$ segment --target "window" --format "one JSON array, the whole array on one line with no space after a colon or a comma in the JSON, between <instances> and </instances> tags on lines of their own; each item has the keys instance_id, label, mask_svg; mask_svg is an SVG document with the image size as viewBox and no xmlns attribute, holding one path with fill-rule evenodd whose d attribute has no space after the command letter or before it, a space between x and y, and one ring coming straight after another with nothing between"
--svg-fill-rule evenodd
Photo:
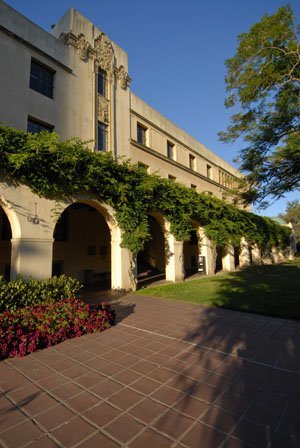
<instances>
[{"instance_id":1,"label":"window","mask_svg":"<svg viewBox=\"0 0 300 448\"><path fill-rule=\"evenodd\" d=\"M189 168L194 171L196 170L196 158L192 155L190 153L189 158Z\"/></svg>"},{"instance_id":2,"label":"window","mask_svg":"<svg viewBox=\"0 0 300 448\"><path fill-rule=\"evenodd\" d=\"M168 175L168 179L172 181L175 181L176 179L176 177L171 175Z\"/></svg>"},{"instance_id":3,"label":"window","mask_svg":"<svg viewBox=\"0 0 300 448\"><path fill-rule=\"evenodd\" d=\"M167 144L167 155L168 159L173 160L175 159L175 151L174 144L172 144L172 143L168 141Z\"/></svg>"},{"instance_id":4,"label":"window","mask_svg":"<svg viewBox=\"0 0 300 448\"><path fill-rule=\"evenodd\" d=\"M54 126L41 122L33 118L29 117L28 118L27 127L27 131L33 133L38 133L44 131L52 132L54 127Z\"/></svg>"},{"instance_id":5,"label":"window","mask_svg":"<svg viewBox=\"0 0 300 448\"><path fill-rule=\"evenodd\" d=\"M149 166L141 162L138 162L138 168L144 169L146 172L149 172Z\"/></svg>"},{"instance_id":6,"label":"window","mask_svg":"<svg viewBox=\"0 0 300 448\"><path fill-rule=\"evenodd\" d=\"M192 189L196 190L197 188L197 186L193 184L191 184L191 189Z\"/></svg>"},{"instance_id":7,"label":"window","mask_svg":"<svg viewBox=\"0 0 300 448\"><path fill-rule=\"evenodd\" d=\"M146 146L147 140L147 128L138 123L137 126L137 142L141 144L142 145Z\"/></svg>"},{"instance_id":8,"label":"window","mask_svg":"<svg viewBox=\"0 0 300 448\"><path fill-rule=\"evenodd\" d=\"M97 87L98 94L104 96L106 99L107 97L107 90L108 92L107 85L107 75L105 71L100 69L97 75L98 86Z\"/></svg>"},{"instance_id":9,"label":"window","mask_svg":"<svg viewBox=\"0 0 300 448\"><path fill-rule=\"evenodd\" d=\"M30 88L50 98L53 98L54 74L54 71L35 61L31 59L30 78Z\"/></svg>"},{"instance_id":10,"label":"window","mask_svg":"<svg viewBox=\"0 0 300 448\"><path fill-rule=\"evenodd\" d=\"M98 122L98 134L97 149L100 151L107 151L108 147L108 134L107 125L103 124L105 123Z\"/></svg>"},{"instance_id":11,"label":"window","mask_svg":"<svg viewBox=\"0 0 300 448\"><path fill-rule=\"evenodd\" d=\"M210 179L212 179L212 167L209 165L207 165L207 177Z\"/></svg>"}]
</instances>

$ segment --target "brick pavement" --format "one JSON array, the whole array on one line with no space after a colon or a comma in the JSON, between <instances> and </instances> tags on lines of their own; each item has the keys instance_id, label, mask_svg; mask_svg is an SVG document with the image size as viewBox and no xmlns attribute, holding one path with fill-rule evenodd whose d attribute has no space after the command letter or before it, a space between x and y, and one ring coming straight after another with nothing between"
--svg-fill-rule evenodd
<instances>
[{"instance_id":1,"label":"brick pavement","mask_svg":"<svg viewBox=\"0 0 300 448\"><path fill-rule=\"evenodd\" d=\"M118 324L105 332L70 340L51 348L26 357L4 361L0 365L0 445L5 448L28 447L32 448L75 447L81 448L138 447L168 447L227 448L262 447L283 448L300 447L300 322L262 316L134 295L113 298L112 304L118 311Z\"/></svg>"}]
</instances>

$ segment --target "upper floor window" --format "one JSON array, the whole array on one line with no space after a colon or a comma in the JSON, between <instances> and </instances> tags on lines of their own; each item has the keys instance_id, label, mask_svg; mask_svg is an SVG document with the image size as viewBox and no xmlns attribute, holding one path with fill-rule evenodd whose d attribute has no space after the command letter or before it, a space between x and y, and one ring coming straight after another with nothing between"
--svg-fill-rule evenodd
<instances>
[{"instance_id":1,"label":"upper floor window","mask_svg":"<svg viewBox=\"0 0 300 448\"><path fill-rule=\"evenodd\" d=\"M210 179L212 179L212 167L209 165L207 165L207 177Z\"/></svg>"},{"instance_id":2,"label":"upper floor window","mask_svg":"<svg viewBox=\"0 0 300 448\"><path fill-rule=\"evenodd\" d=\"M108 132L107 125L103 124L105 123L98 122L98 130L97 149L100 151L107 151L108 147Z\"/></svg>"},{"instance_id":3,"label":"upper floor window","mask_svg":"<svg viewBox=\"0 0 300 448\"><path fill-rule=\"evenodd\" d=\"M105 71L100 69L97 75L97 88L98 94L102 95L103 97L107 98L108 87L107 82L107 75Z\"/></svg>"},{"instance_id":4,"label":"upper floor window","mask_svg":"<svg viewBox=\"0 0 300 448\"><path fill-rule=\"evenodd\" d=\"M168 177L168 179L172 181L176 181L176 177L172 175L169 174Z\"/></svg>"},{"instance_id":5,"label":"upper floor window","mask_svg":"<svg viewBox=\"0 0 300 448\"><path fill-rule=\"evenodd\" d=\"M52 132L54 127L53 126L39 121L33 118L29 117L28 118L27 127L27 131L33 133L38 133L44 131Z\"/></svg>"},{"instance_id":6,"label":"upper floor window","mask_svg":"<svg viewBox=\"0 0 300 448\"><path fill-rule=\"evenodd\" d=\"M168 159L174 160L175 158L175 148L173 143L172 145L172 143L168 141L167 144L167 155Z\"/></svg>"},{"instance_id":7,"label":"upper floor window","mask_svg":"<svg viewBox=\"0 0 300 448\"><path fill-rule=\"evenodd\" d=\"M196 170L196 160L195 156L194 156L190 154L189 157L189 168L194 171Z\"/></svg>"},{"instance_id":8,"label":"upper floor window","mask_svg":"<svg viewBox=\"0 0 300 448\"><path fill-rule=\"evenodd\" d=\"M193 184L191 184L191 189L197 190L197 186Z\"/></svg>"},{"instance_id":9,"label":"upper floor window","mask_svg":"<svg viewBox=\"0 0 300 448\"><path fill-rule=\"evenodd\" d=\"M30 88L50 98L53 98L54 76L54 71L34 60L31 60L30 77Z\"/></svg>"},{"instance_id":10,"label":"upper floor window","mask_svg":"<svg viewBox=\"0 0 300 448\"><path fill-rule=\"evenodd\" d=\"M147 128L142 125L138 123L137 126L137 142L145 146L146 146L147 140Z\"/></svg>"},{"instance_id":11,"label":"upper floor window","mask_svg":"<svg viewBox=\"0 0 300 448\"><path fill-rule=\"evenodd\" d=\"M138 167L144 170L148 173L149 173L149 166L142 162L138 162Z\"/></svg>"}]
</instances>

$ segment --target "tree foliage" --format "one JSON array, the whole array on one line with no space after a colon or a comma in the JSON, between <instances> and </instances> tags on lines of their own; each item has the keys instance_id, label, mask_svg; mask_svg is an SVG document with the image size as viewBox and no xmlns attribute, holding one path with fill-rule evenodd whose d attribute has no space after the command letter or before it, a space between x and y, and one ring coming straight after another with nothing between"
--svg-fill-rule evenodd
<instances>
[{"instance_id":1,"label":"tree foliage","mask_svg":"<svg viewBox=\"0 0 300 448\"><path fill-rule=\"evenodd\" d=\"M293 201L289 201L287 204L286 210L284 214L280 214L279 217L283 219L287 223L292 223L295 234L295 238L297 243L299 244L300 242L300 202L299 200L295 200Z\"/></svg>"},{"instance_id":2,"label":"tree foliage","mask_svg":"<svg viewBox=\"0 0 300 448\"><path fill-rule=\"evenodd\" d=\"M84 192L114 208L117 221L123 232L123 246L136 253L142 249L146 240L150 238L148 223L148 214L154 211L159 212L171 223L171 231L178 240L185 241L189 239L192 228L192 219L205 228L206 235L219 246L238 245L243 235L249 242L257 243L260 247L273 246L286 247L289 243L289 230L270 220L239 209L216 198L199 193L181 184L164 179L156 175L150 175L143 169L123 160L115 161L109 153L91 152L79 138L61 142L56 134L44 132L37 134L33 134L0 125L0 176L6 182L27 185L39 196L57 200L68 198L72 199L78 194Z\"/></svg>"},{"instance_id":3,"label":"tree foliage","mask_svg":"<svg viewBox=\"0 0 300 448\"><path fill-rule=\"evenodd\" d=\"M241 34L238 38L238 47L235 55L226 61L227 71L226 82L228 94L225 104L228 108L234 107L238 111L232 115L230 124L225 132L220 132L220 139L226 142L234 142L240 138L244 139L245 146L240 150L241 168L246 174L246 193L243 197L250 202L258 201L261 205L269 194L274 198L282 197L285 193L300 187L300 54L299 33L300 27L296 25L292 10L288 5L280 8L274 15L266 15L246 33Z\"/></svg>"}]
</instances>

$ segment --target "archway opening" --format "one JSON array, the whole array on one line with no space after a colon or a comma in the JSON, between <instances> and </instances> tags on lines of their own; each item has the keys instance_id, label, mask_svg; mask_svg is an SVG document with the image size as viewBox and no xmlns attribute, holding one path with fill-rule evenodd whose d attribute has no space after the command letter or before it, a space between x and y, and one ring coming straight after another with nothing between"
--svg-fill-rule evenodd
<instances>
[{"instance_id":1,"label":"archway opening","mask_svg":"<svg viewBox=\"0 0 300 448\"><path fill-rule=\"evenodd\" d=\"M234 267L237 268L239 266L240 262L239 258L240 256L240 246L234 246Z\"/></svg>"},{"instance_id":2,"label":"archway opening","mask_svg":"<svg viewBox=\"0 0 300 448\"><path fill-rule=\"evenodd\" d=\"M153 216L149 215L148 218L149 231L151 236L151 239L145 242L144 249L138 253L137 259L138 289L153 282L165 279L166 254L165 245L165 238L164 233L160 224Z\"/></svg>"},{"instance_id":3,"label":"archway opening","mask_svg":"<svg viewBox=\"0 0 300 448\"><path fill-rule=\"evenodd\" d=\"M12 232L10 224L7 216L2 207L0 205L0 276L3 276L5 280L10 281L11 261L11 246Z\"/></svg>"},{"instance_id":4,"label":"archway opening","mask_svg":"<svg viewBox=\"0 0 300 448\"><path fill-rule=\"evenodd\" d=\"M226 254L225 252L225 248L220 246L217 246L216 249L216 255L215 270L215 274L223 270L223 259Z\"/></svg>"},{"instance_id":5,"label":"archway opening","mask_svg":"<svg viewBox=\"0 0 300 448\"><path fill-rule=\"evenodd\" d=\"M77 279L87 287L96 287L100 289L111 289L111 239L110 230L105 219L100 212L93 207L87 204L78 202L71 205L64 210L56 224L54 232L53 263L53 276L65 274Z\"/></svg>"},{"instance_id":6,"label":"archway opening","mask_svg":"<svg viewBox=\"0 0 300 448\"><path fill-rule=\"evenodd\" d=\"M183 248L184 264L184 270L185 278L189 277L198 273L198 263L200 252L199 244L199 240L196 229L192 229L190 235L189 241L184 242Z\"/></svg>"}]
</instances>

